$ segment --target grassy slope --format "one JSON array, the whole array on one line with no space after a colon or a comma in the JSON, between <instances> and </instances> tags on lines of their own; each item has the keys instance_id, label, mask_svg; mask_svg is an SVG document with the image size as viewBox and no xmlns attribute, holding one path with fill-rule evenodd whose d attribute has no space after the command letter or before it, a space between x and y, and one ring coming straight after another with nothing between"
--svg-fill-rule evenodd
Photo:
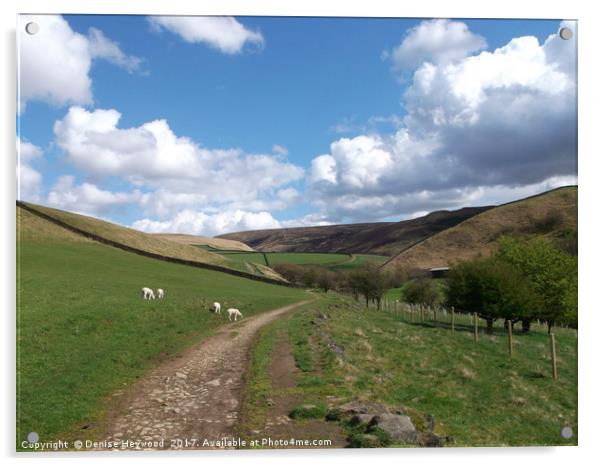
<instances>
[{"instance_id":1,"label":"grassy slope","mask_svg":"<svg viewBox=\"0 0 602 466\"><path fill-rule=\"evenodd\" d=\"M427 268L445 266L457 260L466 260L477 256L490 254L494 250L496 238L504 234L540 234L553 236L565 231L577 231L577 187L565 187L536 196L497 207L477 215L455 226L428 238L420 243L402 252L390 260L385 267L395 267L399 265L410 268Z\"/></svg>"},{"instance_id":2,"label":"grassy slope","mask_svg":"<svg viewBox=\"0 0 602 466\"><path fill-rule=\"evenodd\" d=\"M301 290L261 283L221 273L174 264L143 257L90 241L18 208L19 241L18 245L18 306L17 323L18 439L30 431L37 431L44 440L84 435L78 426L97 422L102 416L103 401L113 391L132 381L153 365L162 354L175 352L203 338L225 322L225 316L216 316L208 311L210 303L217 300L224 306L238 306L246 316L304 299L305 294ZM138 293L142 286L166 289L166 300L143 301Z\"/></svg>"},{"instance_id":3,"label":"grassy slope","mask_svg":"<svg viewBox=\"0 0 602 466\"><path fill-rule=\"evenodd\" d=\"M388 404L404 406L417 425L423 422L426 414L434 415L437 434L453 436L458 446L575 445L578 438L562 439L559 434L561 427L570 426L577 432L577 341L573 330L558 330L557 340L559 380L554 381L550 375L549 339L542 328L528 336L515 333L515 355L511 360L507 354L507 341L502 327L497 327L494 337L482 335L479 342L474 342L468 323L459 318L456 334L452 334L448 327L411 323L407 314L361 309L348 299L331 295L290 318L278 323L279 328L286 328L294 345L297 365L301 370L297 391L304 395L305 402L319 404L334 396L340 399L340 403L355 399L377 400ZM269 356L264 339L258 339L249 382L249 394L245 408L249 428L257 423L267 409L266 398L270 395L260 368L266 366L265 358ZM344 359L337 359L319 334L325 334L336 344L344 349ZM325 314L327 318L318 330L315 324L317 314ZM273 332L266 328L263 335L268 344Z\"/></svg>"},{"instance_id":4,"label":"grassy slope","mask_svg":"<svg viewBox=\"0 0 602 466\"><path fill-rule=\"evenodd\" d=\"M368 254L354 254L351 256L347 254L325 253L282 253L270 252L265 254L270 265L281 263L290 263L300 265L310 265L321 266L333 270L353 269L361 266L369 262L374 263L382 263L386 261L388 257ZM264 253L255 252L254 253L218 251L226 257L233 261L248 262L265 265Z\"/></svg>"},{"instance_id":5,"label":"grassy slope","mask_svg":"<svg viewBox=\"0 0 602 466\"><path fill-rule=\"evenodd\" d=\"M419 218L397 222L386 222L289 228L240 232L227 234L219 237L242 241L257 250L279 252L363 253L390 256L433 234L455 225L490 207L476 207L474 208L465 208L454 211L438 211Z\"/></svg>"},{"instance_id":6,"label":"grassy slope","mask_svg":"<svg viewBox=\"0 0 602 466\"><path fill-rule=\"evenodd\" d=\"M252 248L241 242L227 239L193 235L181 234L153 234L153 236L158 238L176 242L182 244L200 246L207 246L210 248L221 250L244 251L253 252Z\"/></svg>"},{"instance_id":7,"label":"grassy slope","mask_svg":"<svg viewBox=\"0 0 602 466\"><path fill-rule=\"evenodd\" d=\"M168 240L149 234L107 222L91 217L33 204L29 204L38 211L57 219L67 224L96 235L138 249L165 256L189 260L247 271L240 263L229 261L222 256L201 248Z\"/></svg>"}]
</instances>

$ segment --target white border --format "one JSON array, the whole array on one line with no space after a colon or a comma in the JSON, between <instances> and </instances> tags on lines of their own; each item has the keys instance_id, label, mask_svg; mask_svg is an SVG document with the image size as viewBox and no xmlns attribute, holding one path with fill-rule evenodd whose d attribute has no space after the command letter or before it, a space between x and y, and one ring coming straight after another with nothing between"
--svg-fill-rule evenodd
<instances>
[{"instance_id":1,"label":"white border","mask_svg":"<svg viewBox=\"0 0 602 466\"><path fill-rule=\"evenodd\" d=\"M43 459L51 464L62 464L71 460L96 464L109 460L132 462L136 464L160 464L172 458L188 463L215 462L222 464L274 464L305 465L310 461L326 462L341 461L350 464L363 464L370 461L389 464L409 462L467 465L487 463L491 465L542 461L550 465L588 464L597 456L596 448L601 432L600 385L599 334L602 311L598 297L600 274L596 267L601 263L598 219L602 198L599 181L602 153L599 135L602 76L600 72L601 41L597 29L600 19L593 6L596 2L562 1L530 2L523 0L506 0L502 2L459 0L423 0L412 2L373 0L362 2L354 0L310 0L290 2L283 0L230 0L194 2L187 0L146 1L140 0L55 0L51 2L40 0L4 0L0 5L3 44L2 49L2 107L0 125L4 144L2 196L1 211L3 221L1 251L3 280L1 292L4 297L4 338L2 347L5 376L1 387L4 405L0 437L4 453L10 465L19 460L29 462L42 460L41 456L16 456L12 451L14 444L14 315L15 297L14 208L15 179L14 158L15 126L15 26L17 13L180 14L323 16L375 16L489 18L558 18L579 20L579 223L580 271L579 390L579 447L549 448L422 450L340 451L298 451L190 453L165 455L144 453L117 457L107 453L93 457L86 454L50 455Z\"/></svg>"}]
</instances>

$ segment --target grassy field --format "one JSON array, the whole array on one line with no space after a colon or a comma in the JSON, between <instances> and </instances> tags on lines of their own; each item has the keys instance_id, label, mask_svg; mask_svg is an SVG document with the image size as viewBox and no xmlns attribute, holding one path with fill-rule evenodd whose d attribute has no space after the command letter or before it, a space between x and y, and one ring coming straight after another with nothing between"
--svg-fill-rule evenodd
<instances>
[{"instance_id":1,"label":"grassy field","mask_svg":"<svg viewBox=\"0 0 602 466\"><path fill-rule=\"evenodd\" d=\"M475 342L467 318L465 324L460 317L454 335L445 324L409 322L409 314L364 309L346 298L330 295L318 303L274 325L287 331L295 349L295 357L299 371L295 392L303 396L303 402L319 405L336 398L341 403L351 400L372 400L403 407L418 426L428 413L435 418L435 434L454 437L453 446L577 445L577 340L574 330L557 329L558 380L551 378L549 339L542 326L528 336L515 332L514 357L508 357L506 335L499 325L492 336L481 334L479 342ZM249 426L259 425L268 408L265 399L270 388L263 369L269 362L275 327L264 331L263 338L258 340L249 381L249 394L245 408ZM576 434L572 439L563 439L559 433L563 426L571 426ZM343 351L339 356L328 348L334 343Z\"/></svg>"},{"instance_id":2,"label":"grassy field","mask_svg":"<svg viewBox=\"0 0 602 466\"><path fill-rule=\"evenodd\" d=\"M313 265L327 268L331 270L347 270L360 267L367 263L383 263L387 260L387 256L381 256L366 254L355 254L351 255L347 254L331 253L292 253L270 252L264 253L220 251L208 248L208 250L218 252L225 257L232 261L247 262L270 266L281 263L287 263L299 265Z\"/></svg>"},{"instance_id":3,"label":"grassy field","mask_svg":"<svg viewBox=\"0 0 602 466\"><path fill-rule=\"evenodd\" d=\"M37 431L43 440L86 436L102 418L104 402L111 393L134 380L164 357L199 341L228 320L225 316L217 316L209 312L210 303L217 300L225 307L238 307L247 316L300 300L306 296L302 290L266 284L229 275L145 258L87 240L29 214L21 212L18 250L17 317L17 436L20 441L29 431ZM143 301L139 294L142 286L165 288L166 300ZM81 430L82 426L92 426L87 430Z\"/></svg>"},{"instance_id":4,"label":"grassy field","mask_svg":"<svg viewBox=\"0 0 602 466\"><path fill-rule=\"evenodd\" d=\"M379 265L385 262L389 258L386 256L366 254L353 254L350 260L341 263L335 264L329 267L332 270L348 270L360 267L368 263L376 264Z\"/></svg>"}]
</instances>

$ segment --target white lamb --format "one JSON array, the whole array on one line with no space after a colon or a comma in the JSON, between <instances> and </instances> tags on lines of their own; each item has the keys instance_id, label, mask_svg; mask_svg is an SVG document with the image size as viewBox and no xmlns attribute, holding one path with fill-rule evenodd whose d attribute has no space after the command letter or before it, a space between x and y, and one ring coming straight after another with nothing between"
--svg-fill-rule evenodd
<instances>
[{"instance_id":1,"label":"white lamb","mask_svg":"<svg viewBox=\"0 0 602 466\"><path fill-rule=\"evenodd\" d=\"M214 302L213 305L213 312L217 314L221 314L221 307L220 303L216 302Z\"/></svg>"},{"instance_id":2,"label":"white lamb","mask_svg":"<svg viewBox=\"0 0 602 466\"><path fill-rule=\"evenodd\" d=\"M234 321L237 321L237 319L239 316L242 320L243 316L242 313L237 309L233 308L229 308L227 311L229 321L231 321L232 316L234 316Z\"/></svg>"},{"instance_id":3,"label":"white lamb","mask_svg":"<svg viewBox=\"0 0 602 466\"><path fill-rule=\"evenodd\" d=\"M155 299L155 295L152 289L151 289L147 287L143 287L142 290L142 295L143 299L152 299L154 300Z\"/></svg>"},{"instance_id":4,"label":"white lamb","mask_svg":"<svg viewBox=\"0 0 602 466\"><path fill-rule=\"evenodd\" d=\"M157 288L157 295L158 299L160 299L164 298L164 290L159 288L158 290Z\"/></svg>"}]
</instances>

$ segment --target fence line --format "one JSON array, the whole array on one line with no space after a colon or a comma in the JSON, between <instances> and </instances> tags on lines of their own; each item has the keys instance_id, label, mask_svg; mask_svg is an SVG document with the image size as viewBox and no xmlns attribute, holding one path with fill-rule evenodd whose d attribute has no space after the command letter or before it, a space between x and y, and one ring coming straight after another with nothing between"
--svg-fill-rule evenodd
<instances>
[{"instance_id":1,"label":"fence line","mask_svg":"<svg viewBox=\"0 0 602 466\"><path fill-rule=\"evenodd\" d=\"M473 334L474 343L479 343L480 323L481 319L477 312L457 312L453 306L449 309L442 307L428 306L421 304L413 304L396 300L382 299L381 304L381 311L390 312L401 320L407 323L429 327L449 328L454 335L460 327ZM513 324L511 320L502 320L501 327L507 336L508 354L509 359L514 356L514 347ZM551 370L553 379L558 379L556 333L550 333ZM547 325L538 320L531 323L531 330L548 333ZM564 325L555 326L556 331L570 332L572 336L577 336L576 330ZM377 308L377 302L369 302L367 308ZM415 323L414 313L419 313L419 323ZM494 322L493 329L501 330Z\"/></svg>"}]
</instances>

